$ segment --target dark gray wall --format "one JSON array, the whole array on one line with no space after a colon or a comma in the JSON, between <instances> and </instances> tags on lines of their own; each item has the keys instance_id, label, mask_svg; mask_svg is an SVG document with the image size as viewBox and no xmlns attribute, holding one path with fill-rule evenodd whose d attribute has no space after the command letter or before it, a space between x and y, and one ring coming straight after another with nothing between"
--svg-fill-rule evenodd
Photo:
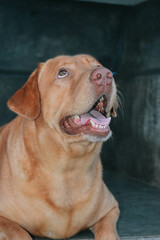
<instances>
[{"instance_id":1,"label":"dark gray wall","mask_svg":"<svg viewBox=\"0 0 160 240\"><path fill-rule=\"evenodd\" d=\"M125 29L125 46L121 61L121 68L119 71L119 86L123 93L124 97L125 116L124 119L120 118L114 129L115 135L112 145L109 145L110 151L112 157L108 156L106 151L105 153L108 157L109 164L112 168L117 169L122 172L160 187L160 1L149 1L147 2L132 8L128 12L126 24L124 25Z\"/></svg>"}]
</instances>

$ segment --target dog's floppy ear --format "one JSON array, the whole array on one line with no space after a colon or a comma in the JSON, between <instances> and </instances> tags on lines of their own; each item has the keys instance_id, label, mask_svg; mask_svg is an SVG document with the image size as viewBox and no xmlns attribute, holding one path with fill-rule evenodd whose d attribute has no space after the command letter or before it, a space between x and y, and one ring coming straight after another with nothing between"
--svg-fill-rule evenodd
<instances>
[{"instance_id":1,"label":"dog's floppy ear","mask_svg":"<svg viewBox=\"0 0 160 240\"><path fill-rule=\"evenodd\" d=\"M117 99L113 106L111 110L111 113L113 117L117 117L117 109L119 105Z\"/></svg>"},{"instance_id":2,"label":"dog's floppy ear","mask_svg":"<svg viewBox=\"0 0 160 240\"><path fill-rule=\"evenodd\" d=\"M21 88L9 99L7 104L10 109L14 112L30 120L34 120L35 119L39 116L40 112L40 95L38 87L38 78L39 72L42 67L43 64L41 62L38 67L30 76L28 80L22 88Z\"/></svg>"}]
</instances>

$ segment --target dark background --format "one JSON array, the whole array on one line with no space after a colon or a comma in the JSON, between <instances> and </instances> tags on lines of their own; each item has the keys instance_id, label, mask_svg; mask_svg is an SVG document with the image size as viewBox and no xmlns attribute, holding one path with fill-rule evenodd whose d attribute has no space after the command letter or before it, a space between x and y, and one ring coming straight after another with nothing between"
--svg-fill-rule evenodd
<instances>
[{"instance_id":1,"label":"dark background","mask_svg":"<svg viewBox=\"0 0 160 240\"><path fill-rule=\"evenodd\" d=\"M5 1L0 1L0 110L0 126L11 120L15 115L7 108L6 103L8 99L16 90L22 86L27 79L29 75L36 67L38 63L61 54L67 54L72 55L80 53L84 53L92 55L98 59L102 64L118 74L115 77L117 86L123 95L121 99L124 111L119 111L118 118L112 121L113 137L108 142L104 144L102 155L104 169L111 169L137 178L160 188L160 1L156 0L149 1L133 6L124 6L90 2L68 1L30 1L18 0L12 1L7 0Z\"/></svg>"}]
</instances>

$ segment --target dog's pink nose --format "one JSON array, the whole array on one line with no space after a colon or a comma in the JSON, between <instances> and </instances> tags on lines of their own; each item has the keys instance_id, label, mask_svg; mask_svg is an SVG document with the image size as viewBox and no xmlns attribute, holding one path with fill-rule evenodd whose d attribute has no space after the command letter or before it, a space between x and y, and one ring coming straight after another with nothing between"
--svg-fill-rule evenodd
<instances>
[{"instance_id":1,"label":"dog's pink nose","mask_svg":"<svg viewBox=\"0 0 160 240\"><path fill-rule=\"evenodd\" d=\"M101 67L103 68L98 68L93 71L90 76L90 78L92 82L97 84L100 85L109 85L111 84L113 79L113 75L111 71L109 69L105 68Z\"/></svg>"}]
</instances>

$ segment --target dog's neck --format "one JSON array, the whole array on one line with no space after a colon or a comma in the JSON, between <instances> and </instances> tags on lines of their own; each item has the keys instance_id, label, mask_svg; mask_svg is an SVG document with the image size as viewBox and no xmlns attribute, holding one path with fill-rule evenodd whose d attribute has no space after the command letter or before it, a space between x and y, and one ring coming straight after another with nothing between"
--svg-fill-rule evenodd
<instances>
[{"instance_id":1,"label":"dog's neck","mask_svg":"<svg viewBox=\"0 0 160 240\"><path fill-rule=\"evenodd\" d=\"M82 165L86 163L85 167L90 167L93 163L94 158L96 162L98 158L99 160L99 156L102 144L101 142L89 142L79 138L75 138L75 142L68 141L67 137L62 134L57 133L57 129L50 129L47 124L44 124L39 118L35 121L29 121L24 119L23 121L25 125L24 132L24 137L28 138L27 137L28 133L32 134L34 145L28 142L27 143L29 151L32 151L36 157L38 162L39 162L46 167L52 171L52 169L59 168L61 161L61 166L63 165L66 169L73 165L76 166L75 161L78 165L81 161Z\"/></svg>"},{"instance_id":2,"label":"dog's neck","mask_svg":"<svg viewBox=\"0 0 160 240\"><path fill-rule=\"evenodd\" d=\"M95 148L100 150L97 152L100 152L102 146L102 142L91 142L87 140L80 134L73 136L75 135L69 135L63 132L62 131L59 127L56 127L56 126L51 129L48 125L44 120L42 116L40 116L35 122L34 120L35 128L38 133L39 137L39 141L41 145L45 145L47 141L47 143L51 146L51 151L55 152L55 150L53 150L54 146L59 147L67 154L68 152L70 153L72 152L75 157L79 157L93 152Z\"/></svg>"}]
</instances>

